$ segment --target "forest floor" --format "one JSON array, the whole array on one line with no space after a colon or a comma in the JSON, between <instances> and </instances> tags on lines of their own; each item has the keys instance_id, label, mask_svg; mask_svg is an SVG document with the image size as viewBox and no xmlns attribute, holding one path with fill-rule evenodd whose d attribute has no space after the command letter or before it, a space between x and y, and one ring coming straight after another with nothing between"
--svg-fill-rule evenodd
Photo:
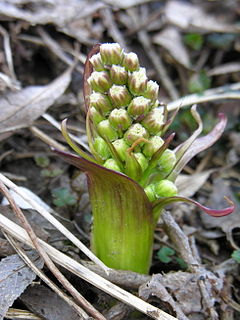
<instances>
[{"instance_id":1,"label":"forest floor","mask_svg":"<svg viewBox=\"0 0 240 320\"><path fill-rule=\"evenodd\" d=\"M235 320L240 319L240 173L239 169L240 149L240 1L235 0L225 1L196 1L102 0L2 0L0 6L0 181L11 190L11 196L22 210L37 236L73 260L60 256L44 247L48 259L56 262L59 268L53 276L48 265L27 244L26 236L4 219L9 219L25 228L27 224L20 224L16 215L18 209L8 205L6 198L7 190L0 195L0 310L0 319L64 320L87 319L98 319L119 320L124 319ZM178 180L178 188L181 195L190 197L208 207L219 209L226 207L225 195L232 200L236 207L234 213L222 218L212 218L189 204L172 205L159 221L155 233L154 250L150 275L142 275L131 272L113 270L106 274L98 264L90 263L79 247L69 240L69 234L76 236L86 247L90 248L91 212L85 175L63 161L51 151L50 145L65 151L69 149L60 131L61 120L68 118L68 128L82 148L88 151L85 123L85 112L83 96L83 72L86 56L95 43L117 42L128 52L137 52L142 66L146 67L149 78L158 82L160 86L159 100L167 104L171 110L181 108L171 128L176 134L172 148L188 138L197 127L190 113L190 106L196 103L203 122L203 134L207 134L216 124L218 113L224 113L228 119L227 127L218 142L192 160L184 169ZM47 221L51 215L70 231L66 234L55 222ZM71 282L78 292L71 298ZM25 266L26 255L34 262L38 269L30 262ZM25 188L16 190L16 185ZM32 198L38 205L31 203Z\"/></svg>"}]
</instances>

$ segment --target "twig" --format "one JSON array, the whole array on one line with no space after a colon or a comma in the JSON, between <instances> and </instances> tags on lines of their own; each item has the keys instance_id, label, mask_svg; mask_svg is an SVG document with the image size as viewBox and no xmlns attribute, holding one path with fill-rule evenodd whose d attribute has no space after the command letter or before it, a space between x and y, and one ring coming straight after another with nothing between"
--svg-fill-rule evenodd
<instances>
[{"instance_id":1,"label":"twig","mask_svg":"<svg viewBox=\"0 0 240 320\"><path fill-rule=\"evenodd\" d=\"M18 254L28 266L28 267L32 269L37 276L41 279L57 294L73 308L74 308L77 313L81 315L82 315L83 319L89 319L89 318L85 311L82 309L71 299L61 290L57 287L57 285L46 276L29 258L24 251L20 246L14 239L14 238L5 232L3 231L4 235L9 242L16 251Z\"/></svg>"},{"instance_id":2,"label":"twig","mask_svg":"<svg viewBox=\"0 0 240 320\"><path fill-rule=\"evenodd\" d=\"M102 21L108 31L109 35L113 38L115 42L119 43L122 48L123 46L126 50L127 49L127 45L125 40L118 28L117 25L114 20L113 17L112 11L107 7L101 10L101 15L102 13L103 17Z\"/></svg>"},{"instance_id":3,"label":"twig","mask_svg":"<svg viewBox=\"0 0 240 320\"><path fill-rule=\"evenodd\" d=\"M172 111L180 107L185 107L190 105L197 104L205 102L220 100L227 99L240 99L240 82L237 83L223 86L211 89L204 91L201 93L188 95L169 103L167 106L168 111Z\"/></svg>"},{"instance_id":4,"label":"twig","mask_svg":"<svg viewBox=\"0 0 240 320\"><path fill-rule=\"evenodd\" d=\"M3 40L5 55L8 66L12 79L16 81L17 80L16 75L14 70L14 66L12 57L12 53L10 43L10 39L8 34L6 30L1 26L0 27L0 32L3 36Z\"/></svg>"},{"instance_id":5,"label":"twig","mask_svg":"<svg viewBox=\"0 0 240 320\"><path fill-rule=\"evenodd\" d=\"M53 117L46 113L41 116L50 123L56 128L60 131L61 131L61 126ZM79 138L71 134L68 135L71 137L72 141L73 140L83 147L88 151L90 151L89 146L86 144Z\"/></svg>"},{"instance_id":6,"label":"twig","mask_svg":"<svg viewBox=\"0 0 240 320\"><path fill-rule=\"evenodd\" d=\"M96 274L80 264L78 262L59 251L40 239L38 240L42 246L46 251L51 258L58 264L62 266L81 278L114 297L119 300L133 307L143 313L154 319L159 320L177 320L176 318L157 308L115 285ZM0 215L0 226L15 238L33 248L33 245L27 234L25 230L1 214Z\"/></svg>"},{"instance_id":7,"label":"twig","mask_svg":"<svg viewBox=\"0 0 240 320\"><path fill-rule=\"evenodd\" d=\"M203 266L201 266L199 260L198 262L199 256L194 256L194 252L197 252L196 248L191 248L188 238L184 233L171 215L168 211L164 211L161 217L163 219L167 233L172 241L177 247L180 254L183 259L188 265L189 270L194 273L201 275L208 274L207 270L205 270ZM200 277L199 283L199 287L203 300L204 304L206 307L212 320L217 320L218 316L216 312L213 307L214 305L214 299L211 298L209 294L209 288L207 288L207 283L205 283L205 279L202 281ZM192 247L194 247L194 243L192 240L191 243Z\"/></svg>"},{"instance_id":8,"label":"twig","mask_svg":"<svg viewBox=\"0 0 240 320\"><path fill-rule=\"evenodd\" d=\"M67 148L53 139L48 135L46 134L42 131L36 127L35 126L31 126L30 128L31 132L41 140L47 144L48 145L61 150L63 151L67 151Z\"/></svg>"},{"instance_id":9,"label":"twig","mask_svg":"<svg viewBox=\"0 0 240 320\"><path fill-rule=\"evenodd\" d=\"M38 212L53 225L84 253L94 262L107 272L109 271L109 268L104 265L87 247L66 228L54 217L46 210L34 200L30 198L27 194L11 181L4 176L4 175L0 173L0 181L1 181L11 189L19 195L28 203Z\"/></svg>"},{"instance_id":10,"label":"twig","mask_svg":"<svg viewBox=\"0 0 240 320\"><path fill-rule=\"evenodd\" d=\"M18 218L20 222L24 227L35 248L36 248L40 256L44 261L47 266L54 275L58 280L64 287L76 300L79 304L83 306L88 313L92 315L95 319L100 320L106 320L101 313L100 313L80 294L57 268L40 243L38 238L36 237L35 233L20 208L16 204L5 185L0 180L0 189L9 202L11 207ZM79 316L82 316L81 312Z\"/></svg>"},{"instance_id":11,"label":"twig","mask_svg":"<svg viewBox=\"0 0 240 320\"><path fill-rule=\"evenodd\" d=\"M51 51L60 59L68 65L71 66L74 64L74 60L73 60L67 56L60 46L54 39L50 37L48 33L44 31L45 30L41 27L38 27L37 30L43 41L50 50ZM83 68L79 66L76 66L76 70L81 73L83 73Z\"/></svg>"}]
</instances>

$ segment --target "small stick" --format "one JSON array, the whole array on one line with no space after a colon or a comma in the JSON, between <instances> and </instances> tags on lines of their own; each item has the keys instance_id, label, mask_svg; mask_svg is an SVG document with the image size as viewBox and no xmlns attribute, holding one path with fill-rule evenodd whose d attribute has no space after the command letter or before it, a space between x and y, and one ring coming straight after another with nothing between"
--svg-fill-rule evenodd
<instances>
[{"instance_id":1,"label":"small stick","mask_svg":"<svg viewBox=\"0 0 240 320\"><path fill-rule=\"evenodd\" d=\"M57 294L73 308L74 308L77 313L81 315L83 319L89 319L89 317L83 309L82 309L71 299L61 290L59 289L57 285L44 274L31 260L20 246L14 239L14 238L7 233L3 231L3 233L6 238L22 259L28 266L28 267L32 269L37 276L41 279Z\"/></svg>"},{"instance_id":2,"label":"small stick","mask_svg":"<svg viewBox=\"0 0 240 320\"><path fill-rule=\"evenodd\" d=\"M86 254L86 256L102 268L107 274L109 270L109 268L103 264L103 262L98 259L81 241L77 238L65 227L54 217L44 208L40 205L16 185L10 180L6 178L3 174L0 173L0 181L1 181L7 186L19 195L27 202L39 213L53 225L84 253Z\"/></svg>"},{"instance_id":3,"label":"small stick","mask_svg":"<svg viewBox=\"0 0 240 320\"><path fill-rule=\"evenodd\" d=\"M56 249L45 242L39 238L39 242L46 251L51 258L58 264L69 270L69 271L103 291L121 301L133 307L143 313L154 319L159 320L176 320L178 319L170 315L156 307L142 300L136 296L117 286L105 279L91 271L73 259L61 252ZM33 245L27 234L25 230L1 214L0 215L0 226L9 233L15 238L33 248Z\"/></svg>"},{"instance_id":4,"label":"small stick","mask_svg":"<svg viewBox=\"0 0 240 320\"><path fill-rule=\"evenodd\" d=\"M37 238L35 233L20 208L16 204L5 185L0 180L0 189L9 202L14 212L18 218L20 222L24 227L28 234L34 246L50 270L58 280L70 293L76 300L81 305L86 309L88 313L92 315L95 319L100 320L106 320L106 318L99 312L80 294L57 268L40 243L38 238Z\"/></svg>"}]
</instances>

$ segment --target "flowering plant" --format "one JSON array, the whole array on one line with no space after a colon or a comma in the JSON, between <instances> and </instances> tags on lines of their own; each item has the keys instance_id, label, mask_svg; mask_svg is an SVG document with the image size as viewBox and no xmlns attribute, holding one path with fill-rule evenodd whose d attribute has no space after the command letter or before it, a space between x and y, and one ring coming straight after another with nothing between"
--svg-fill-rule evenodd
<instances>
[{"instance_id":1,"label":"flowering plant","mask_svg":"<svg viewBox=\"0 0 240 320\"><path fill-rule=\"evenodd\" d=\"M157 83L148 79L145 68L140 67L138 58L135 53L127 53L116 43L95 45L88 57L85 65L84 80L84 93L87 117L86 124L88 140L92 157L76 146L69 136L66 127L66 119L62 124L62 132L68 143L79 154L77 155L55 150L64 159L86 173L93 215L93 222L91 246L95 254L108 266L112 268L136 271L140 273L148 273L151 261L154 229L164 207L169 204L178 201L193 203L210 215L217 217L229 214L235 209L233 203L229 200L229 207L222 210L214 210L206 207L193 200L177 195L176 178L186 164L198 153L206 149L219 139L226 125L226 118L223 114L219 114L219 121L209 134L198 138L202 131L202 122L195 106L190 109L198 127L188 139L172 151L169 147L170 143L174 137L174 133L164 138L177 112L169 118L166 106L161 105L158 100L159 87Z\"/></svg>"}]
</instances>

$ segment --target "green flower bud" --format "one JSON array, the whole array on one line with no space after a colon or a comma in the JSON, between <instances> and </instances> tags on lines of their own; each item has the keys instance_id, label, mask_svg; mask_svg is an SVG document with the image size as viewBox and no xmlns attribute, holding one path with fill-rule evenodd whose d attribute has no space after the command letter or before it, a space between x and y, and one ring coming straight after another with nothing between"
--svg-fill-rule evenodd
<instances>
[{"instance_id":1,"label":"green flower bud","mask_svg":"<svg viewBox=\"0 0 240 320\"><path fill-rule=\"evenodd\" d=\"M142 169L142 173L143 172L147 169L148 165L148 161L144 155L140 152L136 152L138 153L134 153L134 155L140 165Z\"/></svg>"},{"instance_id":2,"label":"green flower bud","mask_svg":"<svg viewBox=\"0 0 240 320\"><path fill-rule=\"evenodd\" d=\"M106 160L103 166L106 168L116 171L121 172L121 170L117 163L114 159L110 158L111 159Z\"/></svg>"},{"instance_id":3,"label":"green flower bud","mask_svg":"<svg viewBox=\"0 0 240 320\"><path fill-rule=\"evenodd\" d=\"M113 83L119 85L123 85L127 83L128 75L128 74L124 67L116 65L113 65L110 69L110 76Z\"/></svg>"},{"instance_id":4,"label":"green flower bud","mask_svg":"<svg viewBox=\"0 0 240 320\"><path fill-rule=\"evenodd\" d=\"M95 71L94 71L88 79L89 80L87 80L89 84L94 91L104 93L108 91L112 85L108 72L104 71L99 72Z\"/></svg>"},{"instance_id":5,"label":"green flower bud","mask_svg":"<svg viewBox=\"0 0 240 320\"><path fill-rule=\"evenodd\" d=\"M140 97L136 97L133 99L132 100L128 107L128 113L132 116L136 118L141 115L145 115L150 109L150 105L151 101L150 100L143 97L144 96L138 96Z\"/></svg>"},{"instance_id":6,"label":"green flower bud","mask_svg":"<svg viewBox=\"0 0 240 320\"><path fill-rule=\"evenodd\" d=\"M157 136L151 136L147 144L146 142L143 148L143 152L145 156L150 158L164 143L164 141L161 137Z\"/></svg>"},{"instance_id":7,"label":"green flower bud","mask_svg":"<svg viewBox=\"0 0 240 320\"><path fill-rule=\"evenodd\" d=\"M91 63L95 71L103 71L105 70L101 57L100 53L93 55L89 60Z\"/></svg>"},{"instance_id":8,"label":"green flower bud","mask_svg":"<svg viewBox=\"0 0 240 320\"><path fill-rule=\"evenodd\" d=\"M157 196L158 197L169 197L176 196L177 194L177 188L174 183L170 181L165 179L160 181L155 184L155 188L154 189Z\"/></svg>"},{"instance_id":9,"label":"green flower bud","mask_svg":"<svg viewBox=\"0 0 240 320\"><path fill-rule=\"evenodd\" d=\"M114 128L120 131L120 132L124 131L128 129L132 123L132 121L128 113L125 109L115 109L111 111L111 112L108 119L113 128Z\"/></svg>"},{"instance_id":10,"label":"green flower bud","mask_svg":"<svg viewBox=\"0 0 240 320\"><path fill-rule=\"evenodd\" d=\"M169 150L171 149L166 149L163 153L158 163L158 167L162 173L169 174L175 165L176 163L176 156L174 152L175 151Z\"/></svg>"},{"instance_id":11,"label":"green flower bud","mask_svg":"<svg viewBox=\"0 0 240 320\"><path fill-rule=\"evenodd\" d=\"M154 184L151 184L147 186L144 190L148 198L151 202L155 201L157 198L155 192Z\"/></svg>"},{"instance_id":12,"label":"green flower bud","mask_svg":"<svg viewBox=\"0 0 240 320\"><path fill-rule=\"evenodd\" d=\"M101 137L96 137L94 140L93 145L94 149L99 156L104 160L107 160L111 156L108 145L107 144Z\"/></svg>"},{"instance_id":13,"label":"green flower bud","mask_svg":"<svg viewBox=\"0 0 240 320\"><path fill-rule=\"evenodd\" d=\"M135 124L134 124L125 132L124 137L125 141L131 146L135 141L141 138L143 138L147 139L149 136L148 132L147 131L141 124L137 123Z\"/></svg>"},{"instance_id":14,"label":"green flower bud","mask_svg":"<svg viewBox=\"0 0 240 320\"><path fill-rule=\"evenodd\" d=\"M149 99L153 102L154 102L158 99L159 89L159 85L155 82L151 80L147 82L147 85L146 90L143 95L145 95L143 96Z\"/></svg>"},{"instance_id":15,"label":"green flower bud","mask_svg":"<svg viewBox=\"0 0 240 320\"><path fill-rule=\"evenodd\" d=\"M123 51L119 44L117 43L105 43L100 46L100 53L103 63L107 65L118 64L116 65L121 64L121 63L123 56Z\"/></svg>"},{"instance_id":16,"label":"green flower bud","mask_svg":"<svg viewBox=\"0 0 240 320\"><path fill-rule=\"evenodd\" d=\"M127 150L129 147L128 145L123 138L122 139L118 139L113 142L113 146L114 146L119 156L122 161L125 161L126 157Z\"/></svg>"},{"instance_id":17,"label":"green flower bud","mask_svg":"<svg viewBox=\"0 0 240 320\"><path fill-rule=\"evenodd\" d=\"M101 114L106 115L113 109L113 105L112 105L110 100L107 95L97 92L93 92L90 96L90 106L92 106L96 108Z\"/></svg>"},{"instance_id":18,"label":"green flower bud","mask_svg":"<svg viewBox=\"0 0 240 320\"><path fill-rule=\"evenodd\" d=\"M92 120L95 125L102 121L103 119L104 121L104 117L93 107L90 107L89 110L89 115L91 120L92 118Z\"/></svg>"},{"instance_id":19,"label":"green flower bud","mask_svg":"<svg viewBox=\"0 0 240 320\"><path fill-rule=\"evenodd\" d=\"M137 71L135 71L129 75L128 84L130 92L134 95L143 95L146 89L147 85L147 79L146 72L145 68L141 68Z\"/></svg>"},{"instance_id":20,"label":"green flower bud","mask_svg":"<svg viewBox=\"0 0 240 320\"><path fill-rule=\"evenodd\" d=\"M160 134L162 129L164 117L162 109L159 109L155 108L147 114L147 115L143 120L141 123L148 131L150 134L155 135Z\"/></svg>"},{"instance_id":21,"label":"green flower bud","mask_svg":"<svg viewBox=\"0 0 240 320\"><path fill-rule=\"evenodd\" d=\"M118 133L112 127L109 122L109 120L103 120L97 125L97 129L99 133L102 137L106 137L107 138L111 141L118 139Z\"/></svg>"},{"instance_id":22,"label":"green flower bud","mask_svg":"<svg viewBox=\"0 0 240 320\"><path fill-rule=\"evenodd\" d=\"M118 108L120 108L128 105L132 98L132 97L128 90L126 86L113 85L109 91L109 96L113 104Z\"/></svg>"},{"instance_id":23,"label":"green flower bud","mask_svg":"<svg viewBox=\"0 0 240 320\"><path fill-rule=\"evenodd\" d=\"M124 56L122 63L126 70L131 72L139 70L139 61L137 55L135 53L131 52L132 53L125 53Z\"/></svg>"}]
</instances>

